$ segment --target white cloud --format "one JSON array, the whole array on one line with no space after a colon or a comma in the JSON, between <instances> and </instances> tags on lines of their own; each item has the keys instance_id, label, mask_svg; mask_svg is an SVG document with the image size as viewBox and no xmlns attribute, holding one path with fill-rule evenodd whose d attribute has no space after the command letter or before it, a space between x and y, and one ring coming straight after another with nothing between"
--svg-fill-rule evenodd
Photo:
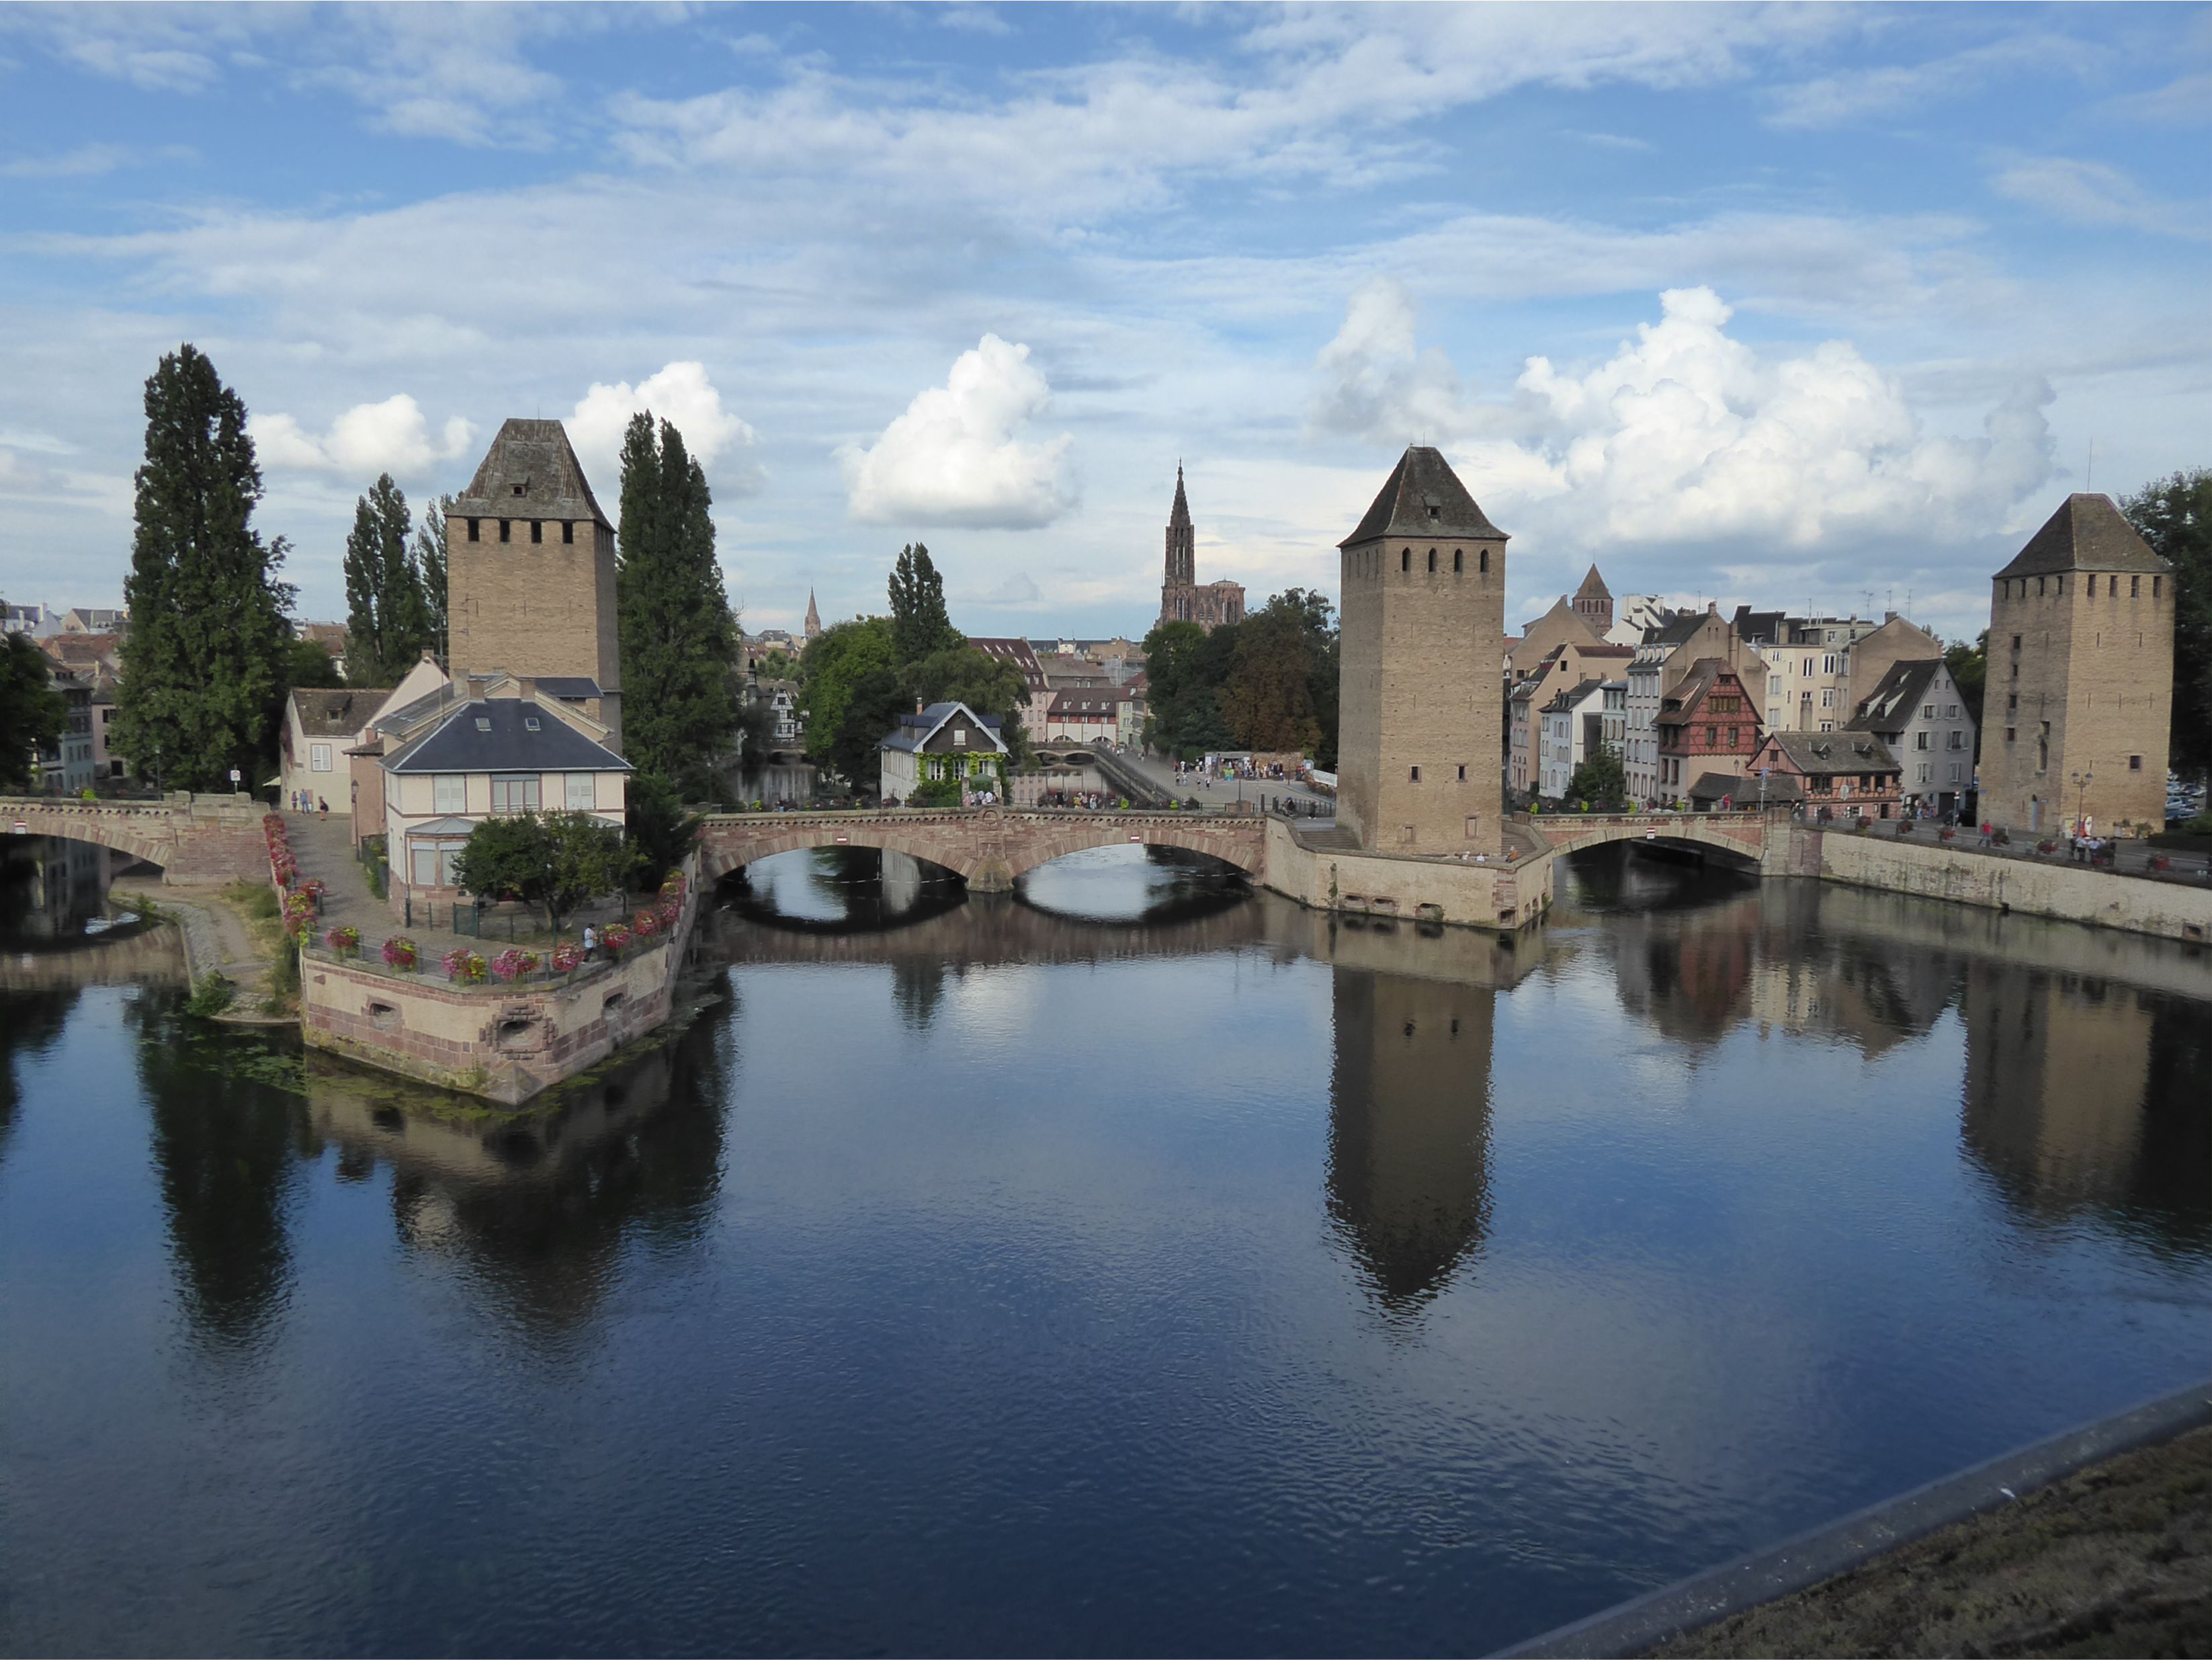
<instances>
[{"instance_id":1,"label":"white cloud","mask_svg":"<svg viewBox=\"0 0 2212 1660\"><path fill-rule=\"evenodd\" d=\"M852 517L863 522L1033 529L1050 523L1076 504L1079 493L1072 465L1073 436L1064 435L1039 442L1024 441L1023 434L1049 403L1050 390L1043 374L1029 362L1030 349L986 333L977 348L956 359L945 386L923 391L868 449L848 444L839 450Z\"/></svg>"},{"instance_id":2,"label":"white cloud","mask_svg":"<svg viewBox=\"0 0 2212 1660\"><path fill-rule=\"evenodd\" d=\"M401 392L378 403L357 404L339 415L320 438L306 430L293 416L282 412L249 417L247 426L264 469L336 473L366 481L386 471L401 478L421 477L439 465L466 455L474 430L471 423L458 415L448 419L434 441L424 414L413 397Z\"/></svg>"},{"instance_id":3,"label":"white cloud","mask_svg":"<svg viewBox=\"0 0 2212 1660\"><path fill-rule=\"evenodd\" d=\"M1378 277L1370 280L1351 296L1344 325L1316 360L1316 387L1310 417L1315 428L1392 444L1440 442L1453 435L1464 424L1458 379L1442 349L1417 347L1415 305L1404 285L1393 277Z\"/></svg>"},{"instance_id":4,"label":"white cloud","mask_svg":"<svg viewBox=\"0 0 2212 1660\"><path fill-rule=\"evenodd\" d=\"M611 495L618 486L623 438L631 417L644 411L672 423L682 435L686 449L699 461L718 496L744 496L758 492L765 477L752 454L757 437L750 424L726 409L702 363L694 361L671 362L633 387L629 382L593 383L566 423L569 436L589 476L604 481L600 488Z\"/></svg>"},{"instance_id":5,"label":"white cloud","mask_svg":"<svg viewBox=\"0 0 2212 1660\"><path fill-rule=\"evenodd\" d=\"M1851 69L1778 88L1769 98L1768 124L1781 128L1826 128L1917 111L1935 102L1968 94L1994 81L2048 73L2081 76L2107 55L2103 49L2080 39L2046 33L2012 37L1917 63Z\"/></svg>"},{"instance_id":6,"label":"white cloud","mask_svg":"<svg viewBox=\"0 0 2212 1660\"><path fill-rule=\"evenodd\" d=\"M1665 292L1661 322L1645 325L1607 362L1577 376L1535 356L1518 380L1518 410L1529 440L1471 445L1468 465L1504 497L1553 505L1545 520L1590 544L1762 540L1803 549L1871 532L1954 541L1986 534L2053 473L2051 438L2042 412L2053 394L2040 380L2021 382L1986 417L1978 439L1925 435L1896 377L1868 362L1849 341L1827 340L1801 355L1767 359L1725 332L1732 311L1708 288Z\"/></svg>"},{"instance_id":7,"label":"white cloud","mask_svg":"<svg viewBox=\"0 0 2212 1660\"><path fill-rule=\"evenodd\" d=\"M2040 158L2015 162L1997 173L1991 183L1999 194L2040 209L2061 219L2080 224L2116 226L2194 240L2212 240L2212 213L2203 202L2177 202L2154 198L2122 171L2104 164L2066 158Z\"/></svg>"}]
</instances>

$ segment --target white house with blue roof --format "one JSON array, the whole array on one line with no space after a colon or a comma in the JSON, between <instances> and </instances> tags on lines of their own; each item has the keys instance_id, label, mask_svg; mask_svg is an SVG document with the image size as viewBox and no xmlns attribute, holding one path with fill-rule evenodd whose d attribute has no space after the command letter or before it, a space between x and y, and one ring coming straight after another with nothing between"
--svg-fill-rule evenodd
<instances>
[{"instance_id":1,"label":"white house with blue roof","mask_svg":"<svg viewBox=\"0 0 2212 1660\"><path fill-rule=\"evenodd\" d=\"M1003 794L1005 775L1010 763L1010 750L1001 735L999 719L978 715L963 702L951 701L934 703L901 718L897 727L879 745L882 794L904 803L926 782L960 781L970 790L989 788Z\"/></svg>"},{"instance_id":2,"label":"white house with blue roof","mask_svg":"<svg viewBox=\"0 0 2212 1660\"><path fill-rule=\"evenodd\" d=\"M627 777L632 767L609 746L610 729L592 718L552 679L497 673L469 677L379 722L390 898L396 911L408 901L451 903L459 894L453 866L475 826L488 818L529 812L572 811L589 814L618 830L625 824Z\"/></svg>"}]
</instances>

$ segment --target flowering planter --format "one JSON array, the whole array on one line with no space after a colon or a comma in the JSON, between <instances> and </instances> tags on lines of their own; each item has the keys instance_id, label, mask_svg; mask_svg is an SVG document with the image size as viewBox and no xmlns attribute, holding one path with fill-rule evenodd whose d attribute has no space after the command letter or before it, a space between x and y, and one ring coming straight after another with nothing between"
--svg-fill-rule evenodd
<instances>
[{"instance_id":1,"label":"flowering planter","mask_svg":"<svg viewBox=\"0 0 2212 1660\"><path fill-rule=\"evenodd\" d=\"M381 953L384 962L398 972L413 973L418 969L419 948L414 940L402 937L396 937L385 941Z\"/></svg>"},{"instance_id":2,"label":"flowering planter","mask_svg":"<svg viewBox=\"0 0 2212 1660\"><path fill-rule=\"evenodd\" d=\"M444 954L440 962L450 982L463 985L481 984L488 976L489 965L483 957L465 948L457 948Z\"/></svg>"},{"instance_id":3,"label":"flowering planter","mask_svg":"<svg viewBox=\"0 0 2212 1660\"><path fill-rule=\"evenodd\" d=\"M360 937L358 929L349 925L331 928L324 937L324 943L342 958L358 956L360 949Z\"/></svg>"},{"instance_id":4,"label":"flowering planter","mask_svg":"<svg viewBox=\"0 0 2212 1660\"><path fill-rule=\"evenodd\" d=\"M550 955L550 965L552 971L563 976L572 974L582 964L584 958L580 946L570 944L562 944L556 946Z\"/></svg>"},{"instance_id":5,"label":"flowering planter","mask_svg":"<svg viewBox=\"0 0 2212 1660\"><path fill-rule=\"evenodd\" d=\"M509 983L526 976L538 969L539 960L537 954L511 946L494 958L489 965L490 974L503 983Z\"/></svg>"}]
</instances>

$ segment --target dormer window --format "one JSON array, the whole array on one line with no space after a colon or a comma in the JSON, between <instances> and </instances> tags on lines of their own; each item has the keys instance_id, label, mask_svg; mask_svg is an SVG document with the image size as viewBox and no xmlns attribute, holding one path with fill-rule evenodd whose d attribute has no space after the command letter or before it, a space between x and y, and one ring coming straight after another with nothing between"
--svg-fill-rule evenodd
<instances>
[{"instance_id":1,"label":"dormer window","mask_svg":"<svg viewBox=\"0 0 2212 1660\"><path fill-rule=\"evenodd\" d=\"M488 716L479 716L475 719L476 729L480 732L488 733L491 731L491 722Z\"/></svg>"},{"instance_id":2,"label":"dormer window","mask_svg":"<svg viewBox=\"0 0 2212 1660\"><path fill-rule=\"evenodd\" d=\"M526 716L523 722L526 731L532 732L537 732L540 730L540 722L538 718L534 716Z\"/></svg>"},{"instance_id":3,"label":"dormer window","mask_svg":"<svg viewBox=\"0 0 2212 1660\"><path fill-rule=\"evenodd\" d=\"M1435 522L1440 520L1440 508L1434 504L1430 504L1427 508L1428 516L1431 521Z\"/></svg>"},{"instance_id":4,"label":"dormer window","mask_svg":"<svg viewBox=\"0 0 2212 1660\"><path fill-rule=\"evenodd\" d=\"M513 486L512 493L515 497L522 497L526 492L526 485L522 483L517 483Z\"/></svg>"}]
</instances>

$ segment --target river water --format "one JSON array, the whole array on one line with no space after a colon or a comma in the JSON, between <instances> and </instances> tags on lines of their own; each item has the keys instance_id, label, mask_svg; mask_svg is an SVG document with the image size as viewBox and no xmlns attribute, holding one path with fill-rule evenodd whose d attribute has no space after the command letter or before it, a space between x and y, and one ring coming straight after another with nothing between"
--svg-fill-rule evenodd
<instances>
[{"instance_id":1,"label":"river water","mask_svg":"<svg viewBox=\"0 0 2212 1660\"><path fill-rule=\"evenodd\" d=\"M1805 884L1753 885L1615 851L1571 866L1550 927L1508 951L1480 934L1330 921L1218 875L1111 848L1036 872L1019 898L963 900L908 864L803 853L765 862L715 921L726 963L689 1028L533 1122L434 1115L402 1085L302 1057L286 1038L193 1026L137 935L0 952L0 1646L11 1652L1466 1653L1499 1645L2021 1443L2212 1373L2212 958L2144 940Z\"/></svg>"}]
</instances>

